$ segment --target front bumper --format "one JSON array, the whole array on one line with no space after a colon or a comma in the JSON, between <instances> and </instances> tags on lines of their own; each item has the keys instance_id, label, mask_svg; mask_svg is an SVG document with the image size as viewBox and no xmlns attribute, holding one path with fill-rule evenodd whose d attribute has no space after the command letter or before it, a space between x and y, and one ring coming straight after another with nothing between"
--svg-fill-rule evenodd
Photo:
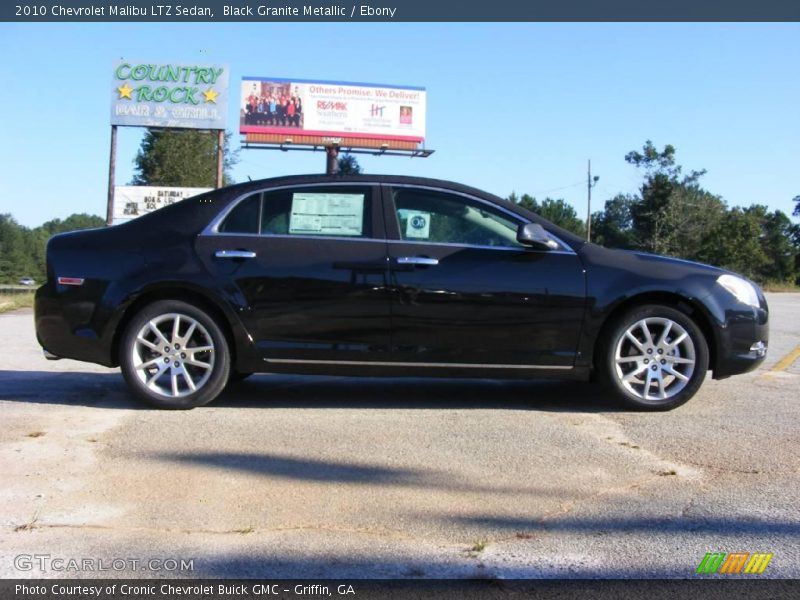
<instances>
[{"instance_id":1,"label":"front bumper","mask_svg":"<svg viewBox=\"0 0 800 600\"><path fill-rule=\"evenodd\" d=\"M727 306L720 306L720 322L717 323L716 352L715 362L713 366L713 379L720 379L754 370L765 360L768 348L769 336L768 318L769 314L766 300L762 298L760 307L750 307L737 302L722 302Z\"/></svg>"}]
</instances>

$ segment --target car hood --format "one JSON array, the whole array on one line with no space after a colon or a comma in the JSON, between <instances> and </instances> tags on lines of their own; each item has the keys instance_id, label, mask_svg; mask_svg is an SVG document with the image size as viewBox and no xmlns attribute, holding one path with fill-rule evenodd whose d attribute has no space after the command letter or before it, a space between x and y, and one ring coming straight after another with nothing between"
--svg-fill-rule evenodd
<instances>
[{"instance_id":1,"label":"car hood","mask_svg":"<svg viewBox=\"0 0 800 600\"><path fill-rule=\"evenodd\" d=\"M706 264L688 260L632 250L612 249L594 244L586 244L578 253L590 264L620 268L650 276L654 276L676 272L686 275L691 274L716 276L729 272L721 268Z\"/></svg>"},{"instance_id":2,"label":"car hood","mask_svg":"<svg viewBox=\"0 0 800 600\"><path fill-rule=\"evenodd\" d=\"M715 288L714 283L717 278L728 271L709 265L686 260L636 251L609 249L593 244L586 244L579 252L587 273L587 282L589 294L627 297L641 293L654 292L676 293L683 296L701 298L712 292Z\"/></svg>"},{"instance_id":3,"label":"car hood","mask_svg":"<svg viewBox=\"0 0 800 600\"><path fill-rule=\"evenodd\" d=\"M637 251L623 250L617 250L617 252L633 255L645 264L649 264L656 268L668 268L673 267L683 269L687 268L698 271L707 273L711 275L719 275L729 272L721 268L703 263L677 258Z\"/></svg>"}]
</instances>

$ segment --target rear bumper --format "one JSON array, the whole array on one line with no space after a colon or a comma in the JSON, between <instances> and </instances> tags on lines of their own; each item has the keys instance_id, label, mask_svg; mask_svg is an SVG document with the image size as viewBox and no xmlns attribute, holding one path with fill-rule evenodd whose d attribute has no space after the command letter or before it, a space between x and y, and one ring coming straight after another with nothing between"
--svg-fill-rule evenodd
<instances>
[{"instance_id":1,"label":"rear bumper","mask_svg":"<svg viewBox=\"0 0 800 600\"><path fill-rule=\"evenodd\" d=\"M34 306L34 316L37 340L42 347L46 358L67 358L109 366L115 366L111 360L110 343L100 334L103 328L99 326L97 304L78 288L69 290L54 289L58 286L49 282L36 291Z\"/></svg>"}]
</instances>

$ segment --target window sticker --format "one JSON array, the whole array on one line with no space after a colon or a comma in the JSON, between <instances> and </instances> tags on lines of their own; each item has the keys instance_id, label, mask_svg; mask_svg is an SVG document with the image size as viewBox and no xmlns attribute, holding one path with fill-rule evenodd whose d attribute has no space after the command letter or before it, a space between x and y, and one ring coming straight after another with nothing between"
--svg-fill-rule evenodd
<instances>
[{"instance_id":1,"label":"window sticker","mask_svg":"<svg viewBox=\"0 0 800 600\"><path fill-rule=\"evenodd\" d=\"M292 197L292 202L289 226L289 234L344 236L363 236L364 194L310 193L294 193Z\"/></svg>"},{"instance_id":2,"label":"window sticker","mask_svg":"<svg viewBox=\"0 0 800 600\"><path fill-rule=\"evenodd\" d=\"M404 211L407 219L406 224L406 230L405 237L412 239L428 239L430 235L430 229L431 213L419 211Z\"/></svg>"}]
</instances>

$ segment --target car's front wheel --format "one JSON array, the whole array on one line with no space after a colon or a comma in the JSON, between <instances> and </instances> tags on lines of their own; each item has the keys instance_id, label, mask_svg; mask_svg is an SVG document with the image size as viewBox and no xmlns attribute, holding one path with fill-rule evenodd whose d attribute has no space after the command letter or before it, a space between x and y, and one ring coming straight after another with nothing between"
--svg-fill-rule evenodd
<instances>
[{"instance_id":1,"label":"car's front wheel","mask_svg":"<svg viewBox=\"0 0 800 600\"><path fill-rule=\"evenodd\" d=\"M598 365L605 381L618 398L629 406L642 410L660 411L672 409L685 403L697 392L705 377L709 360L708 345L702 332L695 322L686 314L670 307L658 305L647 305L634 308L623 315L614 322L605 341Z\"/></svg>"},{"instance_id":2,"label":"car's front wheel","mask_svg":"<svg viewBox=\"0 0 800 600\"><path fill-rule=\"evenodd\" d=\"M209 403L223 390L228 380L230 367L229 349L224 335L213 318L196 306L178 300L164 300L148 305L133 318L126 328L121 341L120 364L126 383L139 398L156 407L168 409L189 409Z\"/></svg>"}]
</instances>

